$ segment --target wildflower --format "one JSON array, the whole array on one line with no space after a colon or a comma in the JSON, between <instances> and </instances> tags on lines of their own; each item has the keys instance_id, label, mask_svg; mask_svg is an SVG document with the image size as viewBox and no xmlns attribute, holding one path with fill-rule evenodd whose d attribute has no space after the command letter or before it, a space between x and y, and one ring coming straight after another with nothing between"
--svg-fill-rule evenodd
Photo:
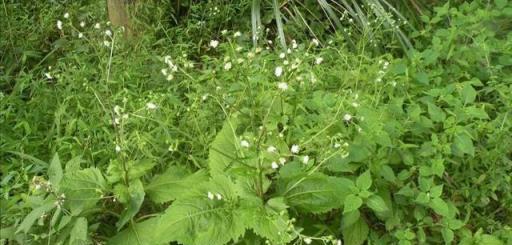
<instances>
[{"instance_id":1,"label":"wildflower","mask_svg":"<svg viewBox=\"0 0 512 245\"><path fill-rule=\"evenodd\" d=\"M337 241L336 239L336 245L342 245L342 241L338 239Z\"/></svg>"},{"instance_id":2,"label":"wildflower","mask_svg":"<svg viewBox=\"0 0 512 245\"><path fill-rule=\"evenodd\" d=\"M62 30L62 21L58 20L56 26L57 24L57 28L60 30Z\"/></svg>"},{"instance_id":3,"label":"wildflower","mask_svg":"<svg viewBox=\"0 0 512 245\"><path fill-rule=\"evenodd\" d=\"M298 45L295 39L293 39L292 42L292 47L293 49L297 49L298 47Z\"/></svg>"},{"instance_id":4,"label":"wildflower","mask_svg":"<svg viewBox=\"0 0 512 245\"><path fill-rule=\"evenodd\" d=\"M309 160L309 156L307 155L305 156L304 156L302 161L304 164L308 164Z\"/></svg>"},{"instance_id":5,"label":"wildflower","mask_svg":"<svg viewBox=\"0 0 512 245\"><path fill-rule=\"evenodd\" d=\"M96 29L100 29L101 27L100 23L96 23L94 27Z\"/></svg>"},{"instance_id":6,"label":"wildflower","mask_svg":"<svg viewBox=\"0 0 512 245\"><path fill-rule=\"evenodd\" d=\"M120 123L120 118L116 117L115 119L114 117L114 124L119 125Z\"/></svg>"},{"instance_id":7,"label":"wildflower","mask_svg":"<svg viewBox=\"0 0 512 245\"><path fill-rule=\"evenodd\" d=\"M295 154L299 153L300 149L301 148L297 145L296 144L292 145L291 149L290 149L293 154Z\"/></svg>"},{"instance_id":8,"label":"wildflower","mask_svg":"<svg viewBox=\"0 0 512 245\"><path fill-rule=\"evenodd\" d=\"M391 84L393 87L396 87L397 83L396 81L392 81Z\"/></svg>"},{"instance_id":9,"label":"wildflower","mask_svg":"<svg viewBox=\"0 0 512 245\"><path fill-rule=\"evenodd\" d=\"M291 54L292 52L292 50L288 48L287 51L288 54Z\"/></svg>"},{"instance_id":10,"label":"wildflower","mask_svg":"<svg viewBox=\"0 0 512 245\"><path fill-rule=\"evenodd\" d=\"M109 47L110 47L110 42L106 40L103 41L104 46Z\"/></svg>"},{"instance_id":11,"label":"wildflower","mask_svg":"<svg viewBox=\"0 0 512 245\"><path fill-rule=\"evenodd\" d=\"M278 88L283 91L286 91L288 88L288 84L284 82L279 82L278 84Z\"/></svg>"},{"instance_id":12,"label":"wildflower","mask_svg":"<svg viewBox=\"0 0 512 245\"><path fill-rule=\"evenodd\" d=\"M216 195L217 200L222 200L222 195L218 193Z\"/></svg>"},{"instance_id":13,"label":"wildflower","mask_svg":"<svg viewBox=\"0 0 512 245\"><path fill-rule=\"evenodd\" d=\"M163 69L161 69L161 73L165 76L168 74L168 70L165 68Z\"/></svg>"},{"instance_id":14,"label":"wildflower","mask_svg":"<svg viewBox=\"0 0 512 245\"><path fill-rule=\"evenodd\" d=\"M275 153L277 151L276 147L272 146L270 146L267 148L267 152L271 153Z\"/></svg>"},{"instance_id":15,"label":"wildflower","mask_svg":"<svg viewBox=\"0 0 512 245\"><path fill-rule=\"evenodd\" d=\"M209 44L210 47L215 48L219 45L219 41L215 40L211 40Z\"/></svg>"},{"instance_id":16,"label":"wildflower","mask_svg":"<svg viewBox=\"0 0 512 245\"><path fill-rule=\"evenodd\" d=\"M283 165L286 163L286 159L282 157L280 159L279 157L279 162L282 166Z\"/></svg>"},{"instance_id":17,"label":"wildflower","mask_svg":"<svg viewBox=\"0 0 512 245\"><path fill-rule=\"evenodd\" d=\"M312 41L311 41L314 46L319 46L319 41L316 39L312 39Z\"/></svg>"},{"instance_id":18,"label":"wildflower","mask_svg":"<svg viewBox=\"0 0 512 245\"><path fill-rule=\"evenodd\" d=\"M167 74L166 80L169 81L173 80L174 79L174 75L173 74L169 74L168 76Z\"/></svg>"},{"instance_id":19,"label":"wildflower","mask_svg":"<svg viewBox=\"0 0 512 245\"><path fill-rule=\"evenodd\" d=\"M239 64L243 63L244 60L242 58L238 58L237 61L238 65Z\"/></svg>"},{"instance_id":20,"label":"wildflower","mask_svg":"<svg viewBox=\"0 0 512 245\"><path fill-rule=\"evenodd\" d=\"M110 37L112 36L112 34L111 30L106 30L105 32L105 36L106 35Z\"/></svg>"},{"instance_id":21,"label":"wildflower","mask_svg":"<svg viewBox=\"0 0 512 245\"><path fill-rule=\"evenodd\" d=\"M276 67L274 73L276 77L280 77L281 76L283 72L283 68L281 66L277 66L279 67Z\"/></svg>"},{"instance_id":22,"label":"wildflower","mask_svg":"<svg viewBox=\"0 0 512 245\"><path fill-rule=\"evenodd\" d=\"M308 237L306 238L304 238L304 243L307 244L311 244L312 243L312 239Z\"/></svg>"},{"instance_id":23,"label":"wildflower","mask_svg":"<svg viewBox=\"0 0 512 245\"><path fill-rule=\"evenodd\" d=\"M343 117L343 120L349 122L347 121L351 121L352 117L352 115L351 115L347 113L347 115L346 113Z\"/></svg>"},{"instance_id":24,"label":"wildflower","mask_svg":"<svg viewBox=\"0 0 512 245\"><path fill-rule=\"evenodd\" d=\"M227 29L226 31L225 29L221 31L222 36L223 35L227 34Z\"/></svg>"},{"instance_id":25,"label":"wildflower","mask_svg":"<svg viewBox=\"0 0 512 245\"><path fill-rule=\"evenodd\" d=\"M286 55L285 53L280 53L279 56L279 58L284 59Z\"/></svg>"},{"instance_id":26,"label":"wildflower","mask_svg":"<svg viewBox=\"0 0 512 245\"><path fill-rule=\"evenodd\" d=\"M271 165L272 169L276 169L280 167L279 166L276 162L272 162Z\"/></svg>"},{"instance_id":27,"label":"wildflower","mask_svg":"<svg viewBox=\"0 0 512 245\"><path fill-rule=\"evenodd\" d=\"M241 36L241 32L239 31L235 32L234 35L235 39L236 37L240 37Z\"/></svg>"},{"instance_id":28,"label":"wildflower","mask_svg":"<svg viewBox=\"0 0 512 245\"><path fill-rule=\"evenodd\" d=\"M208 192L207 195L208 199L213 200L214 198L214 194L210 192Z\"/></svg>"},{"instance_id":29,"label":"wildflower","mask_svg":"<svg viewBox=\"0 0 512 245\"><path fill-rule=\"evenodd\" d=\"M248 52L247 56L248 58L252 58L256 55L252 52Z\"/></svg>"},{"instance_id":30,"label":"wildflower","mask_svg":"<svg viewBox=\"0 0 512 245\"><path fill-rule=\"evenodd\" d=\"M320 64L323 62L323 58L321 57L317 57L315 60L315 64L319 65Z\"/></svg>"},{"instance_id":31,"label":"wildflower","mask_svg":"<svg viewBox=\"0 0 512 245\"><path fill-rule=\"evenodd\" d=\"M242 51L243 48L240 46L239 46L234 49L238 52Z\"/></svg>"},{"instance_id":32,"label":"wildflower","mask_svg":"<svg viewBox=\"0 0 512 245\"><path fill-rule=\"evenodd\" d=\"M152 110L156 109L157 107L157 105L151 102L148 102L146 105L147 109Z\"/></svg>"},{"instance_id":33,"label":"wildflower","mask_svg":"<svg viewBox=\"0 0 512 245\"><path fill-rule=\"evenodd\" d=\"M83 33L80 32L78 35L78 39L79 37L80 39L84 37Z\"/></svg>"},{"instance_id":34,"label":"wildflower","mask_svg":"<svg viewBox=\"0 0 512 245\"><path fill-rule=\"evenodd\" d=\"M359 103L355 102L354 103L353 101L351 105L356 108L359 107Z\"/></svg>"},{"instance_id":35,"label":"wildflower","mask_svg":"<svg viewBox=\"0 0 512 245\"><path fill-rule=\"evenodd\" d=\"M209 94L205 94L201 97L202 101L205 101L207 99L208 95Z\"/></svg>"},{"instance_id":36,"label":"wildflower","mask_svg":"<svg viewBox=\"0 0 512 245\"><path fill-rule=\"evenodd\" d=\"M249 142L245 140L242 140L240 143L241 146L247 148L250 146Z\"/></svg>"},{"instance_id":37,"label":"wildflower","mask_svg":"<svg viewBox=\"0 0 512 245\"><path fill-rule=\"evenodd\" d=\"M335 143L334 146L334 148L337 148L341 147L341 144L337 143Z\"/></svg>"},{"instance_id":38,"label":"wildflower","mask_svg":"<svg viewBox=\"0 0 512 245\"><path fill-rule=\"evenodd\" d=\"M122 151L121 150L121 147L118 145L115 146L115 151L118 152Z\"/></svg>"},{"instance_id":39,"label":"wildflower","mask_svg":"<svg viewBox=\"0 0 512 245\"><path fill-rule=\"evenodd\" d=\"M224 66L225 71L226 70L230 70L232 67L232 63L231 62L227 62Z\"/></svg>"},{"instance_id":40,"label":"wildflower","mask_svg":"<svg viewBox=\"0 0 512 245\"><path fill-rule=\"evenodd\" d=\"M70 15L68 15L70 14L66 12L63 17L66 19L68 19Z\"/></svg>"},{"instance_id":41,"label":"wildflower","mask_svg":"<svg viewBox=\"0 0 512 245\"><path fill-rule=\"evenodd\" d=\"M85 22L83 21L81 21L79 25L81 26L79 27L85 27Z\"/></svg>"},{"instance_id":42,"label":"wildflower","mask_svg":"<svg viewBox=\"0 0 512 245\"><path fill-rule=\"evenodd\" d=\"M115 114L120 115L120 114L122 110L122 109L119 105L115 105L113 109L115 113Z\"/></svg>"},{"instance_id":43,"label":"wildflower","mask_svg":"<svg viewBox=\"0 0 512 245\"><path fill-rule=\"evenodd\" d=\"M53 78L50 73L44 73L45 77L48 79L53 79Z\"/></svg>"}]
</instances>

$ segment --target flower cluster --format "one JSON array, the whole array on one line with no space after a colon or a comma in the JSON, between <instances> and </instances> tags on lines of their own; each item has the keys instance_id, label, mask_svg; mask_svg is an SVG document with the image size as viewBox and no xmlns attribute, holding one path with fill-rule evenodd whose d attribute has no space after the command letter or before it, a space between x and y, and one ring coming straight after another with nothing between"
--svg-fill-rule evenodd
<instances>
[{"instance_id":1,"label":"flower cluster","mask_svg":"<svg viewBox=\"0 0 512 245\"><path fill-rule=\"evenodd\" d=\"M166 78L167 81L170 81L174 79L174 75L177 71L178 69L177 65L174 64L171 58L172 57L168 55L164 57L164 62L167 66L167 67L162 69L161 72Z\"/></svg>"}]
</instances>

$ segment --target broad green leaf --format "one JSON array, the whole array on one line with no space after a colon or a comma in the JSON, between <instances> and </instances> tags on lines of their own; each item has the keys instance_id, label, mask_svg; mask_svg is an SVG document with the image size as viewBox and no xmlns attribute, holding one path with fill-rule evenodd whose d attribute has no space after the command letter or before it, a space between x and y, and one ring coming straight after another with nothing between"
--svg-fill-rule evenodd
<instances>
[{"instance_id":1,"label":"broad green leaf","mask_svg":"<svg viewBox=\"0 0 512 245\"><path fill-rule=\"evenodd\" d=\"M436 198L441 196L443 191L443 185L438 185L433 187L432 187L430 191L431 195L432 198Z\"/></svg>"},{"instance_id":2,"label":"broad green leaf","mask_svg":"<svg viewBox=\"0 0 512 245\"><path fill-rule=\"evenodd\" d=\"M345 198L344 203L344 214L358 210L360 206L361 206L363 202L361 198L353 194L350 194Z\"/></svg>"},{"instance_id":3,"label":"broad green leaf","mask_svg":"<svg viewBox=\"0 0 512 245\"><path fill-rule=\"evenodd\" d=\"M59 157L57 153L56 152L49 166L48 171L48 176L50 183L58 189L61 181L63 177L63 171L61 163Z\"/></svg>"},{"instance_id":4,"label":"broad green leaf","mask_svg":"<svg viewBox=\"0 0 512 245\"><path fill-rule=\"evenodd\" d=\"M366 171L356 179L356 186L361 190L367 190L371 187L372 183L372 180L371 175L369 170Z\"/></svg>"},{"instance_id":5,"label":"broad green leaf","mask_svg":"<svg viewBox=\"0 0 512 245\"><path fill-rule=\"evenodd\" d=\"M225 172L231 165L235 163L237 157L236 150L237 152L236 141L237 138L235 134L236 124L228 119L226 119L222 129L217 135L215 139L210 146L208 163L212 176L221 175L225 174Z\"/></svg>"},{"instance_id":6,"label":"broad green leaf","mask_svg":"<svg viewBox=\"0 0 512 245\"><path fill-rule=\"evenodd\" d=\"M459 152L467 154L474 157L475 151L471 137L468 134L464 132L461 132L454 135L453 142L453 148Z\"/></svg>"},{"instance_id":7,"label":"broad green leaf","mask_svg":"<svg viewBox=\"0 0 512 245\"><path fill-rule=\"evenodd\" d=\"M78 245L87 244L88 223L86 218L82 217L79 217L75 222L70 234L69 243L71 245Z\"/></svg>"},{"instance_id":8,"label":"broad green leaf","mask_svg":"<svg viewBox=\"0 0 512 245\"><path fill-rule=\"evenodd\" d=\"M507 6L508 0L496 0L494 1L496 5L496 6L498 9L502 9Z\"/></svg>"},{"instance_id":9,"label":"broad green leaf","mask_svg":"<svg viewBox=\"0 0 512 245\"><path fill-rule=\"evenodd\" d=\"M445 242L445 244L452 244L452 242L454 238L454 234L452 230L448 228L443 228L441 231L443 239Z\"/></svg>"},{"instance_id":10,"label":"broad green leaf","mask_svg":"<svg viewBox=\"0 0 512 245\"><path fill-rule=\"evenodd\" d=\"M430 203L430 207L438 214L444 216L448 216L449 214L449 210L448 206L445 201L440 198L433 198Z\"/></svg>"},{"instance_id":11,"label":"broad green leaf","mask_svg":"<svg viewBox=\"0 0 512 245\"><path fill-rule=\"evenodd\" d=\"M154 217L133 225L130 225L122 231L118 233L113 237L109 240L107 244L112 245L138 245L151 244L158 245L167 244L170 242L160 241L154 235L158 228L159 217Z\"/></svg>"},{"instance_id":12,"label":"broad green leaf","mask_svg":"<svg viewBox=\"0 0 512 245\"><path fill-rule=\"evenodd\" d=\"M198 183L206 182L208 178L207 173L202 170L195 172L197 173L190 174L185 168L176 166L171 166L162 174L154 177L149 184L145 186L145 191L152 200L157 203L161 203L170 201L174 200L178 197L186 193L190 187Z\"/></svg>"},{"instance_id":13,"label":"broad green leaf","mask_svg":"<svg viewBox=\"0 0 512 245\"><path fill-rule=\"evenodd\" d=\"M302 177L298 176L294 178L286 179L280 179L277 185L278 190L277 193L285 198L287 204L291 206L299 209L305 212L316 213L321 213L329 211L335 208L341 208L345 198L350 192L350 187L354 185L349 179L328 176L320 173L316 173L311 175Z\"/></svg>"},{"instance_id":14,"label":"broad green leaf","mask_svg":"<svg viewBox=\"0 0 512 245\"><path fill-rule=\"evenodd\" d=\"M190 191L190 195L180 198L173 202L161 217L153 234L152 234L157 240L166 242L175 241L182 244L205 244L218 245L225 244L242 236L246 228L249 221L243 220L243 213L237 204L237 197L234 190L234 184L230 182L226 177L218 176L201 186ZM208 197L208 192L213 193L213 200ZM217 194L222 198L218 199Z\"/></svg>"},{"instance_id":15,"label":"broad green leaf","mask_svg":"<svg viewBox=\"0 0 512 245\"><path fill-rule=\"evenodd\" d=\"M286 213L287 212L279 212L272 209L267 206L263 207L264 206L251 210L244 210L244 220L248 221L248 227L252 229L256 234L272 242L270 244L286 244L293 240L297 235L288 229L290 222Z\"/></svg>"},{"instance_id":16,"label":"broad green leaf","mask_svg":"<svg viewBox=\"0 0 512 245\"><path fill-rule=\"evenodd\" d=\"M156 165L156 161L149 159L141 159L143 160L133 161L129 162L128 175L130 180L133 180L143 176Z\"/></svg>"},{"instance_id":17,"label":"broad green leaf","mask_svg":"<svg viewBox=\"0 0 512 245\"><path fill-rule=\"evenodd\" d=\"M56 207L55 202L54 204L54 199L47 199L43 205L39 207L34 209L26 216L18 227L16 233L23 231L23 232L27 233L30 229L36 220L49 211Z\"/></svg>"},{"instance_id":18,"label":"broad green leaf","mask_svg":"<svg viewBox=\"0 0 512 245\"><path fill-rule=\"evenodd\" d=\"M445 169L444 164L444 160L442 159L435 159L433 160L432 161L432 165L431 169L433 173L434 174L439 177L442 177L444 173Z\"/></svg>"},{"instance_id":19,"label":"broad green leaf","mask_svg":"<svg viewBox=\"0 0 512 245\"><path fill-rule=\"evenodd\" d=\"M444 111L439 107L432 103L428 103L428 112L431 120L435 122L442 122L446 119L446 115Z\"/></svg>"},{"instance_id":20,"label":"broad green leaf","mask_svg":"<svg viewBox=\"0 0 512 245\"><path fill-rule=\"evenodd\" d=\"M359 218L357 222L356 222L352 225L347 227L342 230L344 245L360 245L364 243L367 238L369 233L369 229L367 224L366 223L363 219Z\"/></svg>"},{"instance_id":21,"label":"broad green leaf","mask_svg":"<svg viewBox=\"0 0 512 245\"><path fill-rule=\"evenodd\" d=\"M145 192L141 181L137 179L131 182L128 188L129 198L128 206L126 207L117 223L116 224L118 231L137 214L144 200Z\"/></svg>"},{"instance_id":22,"label":"broad green leaf","mask_svg":"<svg viewBox=\"0 0 512 245\"><path fill-rule=\"evenodd\" d=\"M462 89L461 92L462 98L465 104L473 103L475 101L477 93L475 89L469 84L465 84Z\"/></svg>"},{"instance_id":23,"label":"broad green leaf","mask_svg":"<svg viewBox=\"0 0 512 245\"><path fill-rule=\"evenodd\" d=\"M504 243L494 236L492 235L484 234L480 236L479 241L475 244L484 245L503 245Z\"/></svg>"},{"instance_id":24,"label":"broad green leaf","mask_svg":"<svg viewBox=\"0 0 512 245\"><path fill-rule=\"evenodd\" d=\"M366 200L366 204L369 208L378 213L383 213L389 211L389 209L386 204L383 198L377 195L372 195Z\"/></svg>"},{"instance_id":25,"label":"broad green leaf","mask_svg":"<svg viewBox=\"0 0 512 245\"><path fill-rule=\"evenodd\" d=\"M103 194L109 192L109 187L100 171L96 168L88 168L82 170L66 173L63 178L61 186L61 191L65 193L66 196L65 205L70 208L72 214L77 215L83 210L89 208L93 208L98 200L100 199Z\"/></svg>"},{"instance_id":26,"label":"broad green leaf","mask_svg":"<svg viewBox=\"0 0 512 245\"><path fill-rule=\"evenodd\" d=\"M354 211L346 213L343 214L342 223L342 228L346 228L353 225L354 224L358 221L360 217L360 213L359 210L354 210Z\"/></svg>"}]
</instances>

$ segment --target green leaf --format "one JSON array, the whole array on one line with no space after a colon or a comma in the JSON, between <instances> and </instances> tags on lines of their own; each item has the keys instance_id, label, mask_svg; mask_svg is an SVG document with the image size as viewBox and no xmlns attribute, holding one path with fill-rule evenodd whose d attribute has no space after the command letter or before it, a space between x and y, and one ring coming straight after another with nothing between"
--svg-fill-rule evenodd
<instances>
[{"instance_id":1,"label":"green leaf","mask_svg":"<svg viewBox=\"0 0 512 245\"><path fill-rule=\"evenodd\" d=\"M343 205L343 201L350 192L350 187L354 185L349 179L328 176L320 173L316 173L311 175L302 177L298 176L294 178L284 179L280 179L277 185L277 195L283 195L288 205L299 209L305 212L316 213L323 213L331 210L335 208L339 208Z\"/></svg>"},{"instance_id":2,"label":"green leaf","mask_svg":"<svg viewBox=\"0 0 512 245\"><path fill-rule=\"evenodd\" d=\"M145 187L145 191L152 200L157 203L161 203L170 201L174 200L178 197L183 195L187 192L190 187L198 183L206 182L208 178L206 171L202 170L198 171L194 174L190 174L185 168L177 166L171 166L162 174L154 177L149 184Z\"/></svg>"},{"instance_id":3,"label":"green leaf","mask_svg":"<svg viewBox=\"0 0 512 245\"><path fill-rule=\"evenodd\" d=\"M452 230L448 228L443 228L441 231L443 239L445 242L445 244L451 244L454 238L454 234Z\"/></svg>"},{"instance_id":4,"label":"green leaf","mask_svg":"<svg viewBox=\"0 0 512 245\"><path fill-rule=\"evenodd\" d=\"M243 219L244 215L237 203L237 197L234 185L226 177L218 176L196 189L190 190L190 195L180 198L173 202L161 217L152 236L156 237L158 241L166 241L164 242L176 241L182 244L207 244L216 245L225 244L232 240L235 240L243 234L249 222ZM213 200L208 198L208 191L215 195ZM216 193L221 196L221 200L218 200Z\"/></svg>"},{"instance_id":5,"label":"green leaf","mask_svg":"<svg viewBox=\"0 0 512 245\"><path fill-rule=\"evenodd\" d=\"M430 207L438 214L444 216L449 216L449 210L448 206L445 201L440 198L433 198L430 202Z\"/></svg>"},{"instance_id":6,"label":"green leaf","mask_svg":"<svg viewBox=\"0 0 512 245\"><path fill-rule=\"evenodd\" d=\"M475 152L475 150L471 137L465 132L460 132L455 135L454 134L453 145L454 149L464 154L469 154L470 156L474 156Z\"/></svg>"},{"instance_id":7,"label":"green leaf","mask_svg":"<svg viewBox=\"0 0 512 245\"><path fill-rule=\"evenodd\" d=\"M502 9L507 6L507 4L508 0L495 0L496 7L499 9Z\"/></svg>"},{"instance_id":8,"label":"green leaf","mask_svg":"<svg viewBox=\"0 0 512 245\"><path fill-rule=\"evenodd\" d=\"M256 234L272 242L270 244L286 244L293 240L296 236L295 233L288 229L290 222L286 213L287 212L278 212L274 210L267 206L251 210L244 210L244 219L248 221L248 227L252 229Z\"/></svg>"},{"instance_id":9,"label":"green leaf","mask_svg":"<svg viewBox=\"0 0 512 245\"><path fill-rule=\"evenodd\" d=\"M363 202L361 198L353 194L347 195L344 201L344 214L357 210L361 206Z\"/></svg>"},{"instance_id":10,"label":"green leaf","mask_svg":"<svg viewBox=\"0 0 512 245\"><path fill-rule=\"evenodd\" d=\"M343 214L342 223L342 228L346 228L353 225L354 224L358 221L360 217L360 213L359 210L354 210L354 211L346 213Z\"/></svg>"},{"instance_id":11,"label":"green leaf","mask_svg":"<svg viewBox=\"0 0 512 245\"><path fill-rule=\"evenodd\" d=\"M351 226L347 227L342 230L344 244L347 245L360 245L364 243L367 238L369 233L369 229L367 224L366 223L363 219L359 218L357 222L356 222Z\"/></svg>"},{"instance_id":12,"label":"green leaf","mask_svg":"<svg viewBox=\"0 0 512 245\"><path fill-rule=\"evenodd\" d=\"M25 233L27 233L30 229L36 220L49 211L56 207L54 200L50 199L47 199L43 205L39 207L32 210L24 219L18 227L16 233L23 231Z\"/></svg>"},{"instance_id":13,"label":"green leaf","mask_svg":"<svg viewBox=\"0 0 512 245\"><path fill-rule=\"evenodd\" d=\"M63 177L63 171L59 157L57 153L56 152L52 160L48 169L48 176L50 183L56 187L58 189L60 183Z\"/></svg>"},{"instance_id":14,"label":"green leaf","mask_svg":"<svg viewBox=\"0 0 512 245\"><path fill-rule=\"evenodd\" d=\"M227 119L222 129L217 135L215 139L210 146L208 162L210 170L212 176L221 175L225 174L225 171L236 161L237 157L236 151L237 151L235 139L236 140L237 138L235 134L236 124Z\"/></svg>"},{"instance_id":15,"label":"green leaf","mask_svg":"<svg viewBox=\"0 0 512 245\"><path fill-rule=\"evenodd\" d=\"M428 103L428 112L431 120L435 122L442 122L446 119L446 115L444 111L439 107L432 103Z\"/></svg>"},{"instance_id":16,"label":"green leaf","mask_svg":"<svg viewBox=\"0 0 512 245\"><path fill-rule=\"evenodd\" d=\"M484 234L480 236L479 241L474 244L485 245L503 245L504 243L494 236L492 235Z\"/></svg>"},{"instance_id":17,"label":"green leaf","mask_svg":"<svg viewBox=\"0 0 512 245\"><path fill-rule=\"evenodd\" d=\"M141 181L138 179L131 182L128 188L129 195L130 199L129 200L128 205L122 213L120 218L116 224L118 231L137 214L144 200L145 192Z\"/></svg>"},{"instance_id":18,"label":"green leaf","mask_svg":"<svg viewBox=\"0 0 512 245\"><path fill-rule=\"evenodd\" d=\"M156 162L150 159L141 159L143 160L133 161L129 163L128 174L130 180L136 179L142 176L143 176L156 165Z\"/></svg>"},{"instance_id":19,"label":"green leaf","mask_svg":"<svg viewBox=\"0 0 512 245\"><path fill-rule=\"evenodd\" d=\"M371 197L366 200L366 204L369 208L378 213L383 213L389 211L389 209L386 204L383 198L377 195L372 195Z\"/></svg>"},{"instance_id":20,"label":"green leaf","mask_svg":"<svg viewBox=\"0 0 512 245\"><path fill-rule=\"evenodd\" d=\"M156 237L154 235L158 229L158 223L160 217L154 217L133 225L130 225L122 231L118 233L108 241L108 245L131 245L152 244L156 245L169 244L169 242L161 241Z\"/></svg>"},{"instance_id":21,"label":"green leaf","mask_svg":"<svg viewBox=\"0 0 512 245\"><path fill-rule=\"evenodd\" d=\"M87 244L87 238L88 224L87 219L83 217L79 217L76 221L71 231L69 240L69 244L72 245L78 245Z\"/></svg>"},{"instance_id":22,"label":"green leaf","mask_svg":"<svg viewBox=\"0 0 512 245\"><path fill-rule=\"evenodd\" d=\"M356 186L361 190L367 190L371 187L372 183L372 180L371 175L369 170L366 171L356 179Z\"/></svg>"},{"instance_id":23,"label":"green leaf","mask_svg":"<svg viewBox=\"0 0 512 245\"><path fill-rule=\"evenodd\" d=\"M466 104L472 103L475 101L477 93L475 89L469 84L465 84L462 89L461 91L461 95L465 105Z\"/></svg>"},{"instance_id":24,"label":"green leaf","mask_svg":"<svg viewBox=\"0 0 512 245\"><path fill-rule=\"evenodd\" d=\"M88 168L82 170L66 173L63 178L61 186L61 191L65 193L66 199L64 204L71 209L72 214L77 215L83 210L89 208L93 208L98 200L100 199L103 194L109 192L109 187L100 171L96 168Z\"/></svg>"},{"instance_id":25,"label":"green leaf","mask_svg":"<svg viewBox=\"0 0 512 245\"><path fill-rule=\"evenodd\" d=\"M445 169L443 161L444 163L444 160L442 159L436 159L432 160L432 165L431 169L433 173L434 174L439 177L442 177L444 173Z\"/></svg>"}]
</instances>

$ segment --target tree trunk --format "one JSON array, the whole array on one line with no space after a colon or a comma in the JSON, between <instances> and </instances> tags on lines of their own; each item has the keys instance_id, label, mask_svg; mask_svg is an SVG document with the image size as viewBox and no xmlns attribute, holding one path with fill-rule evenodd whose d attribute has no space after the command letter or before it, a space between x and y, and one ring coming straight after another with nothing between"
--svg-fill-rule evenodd
<instances>
[{"instance_id":1,"label":"tree trunk","mask_svg":"<svg viewBox=\"0 0 512 245\"><path fill-rule=\"evenodd\" d=\"M108 13L110 22L114 26L120 27L124 27L125 29L125 35L127 36L131 36L132 34L132 30L128 9L128 5L127 0L107 0Z\"/></svg>"}]
</instances>

